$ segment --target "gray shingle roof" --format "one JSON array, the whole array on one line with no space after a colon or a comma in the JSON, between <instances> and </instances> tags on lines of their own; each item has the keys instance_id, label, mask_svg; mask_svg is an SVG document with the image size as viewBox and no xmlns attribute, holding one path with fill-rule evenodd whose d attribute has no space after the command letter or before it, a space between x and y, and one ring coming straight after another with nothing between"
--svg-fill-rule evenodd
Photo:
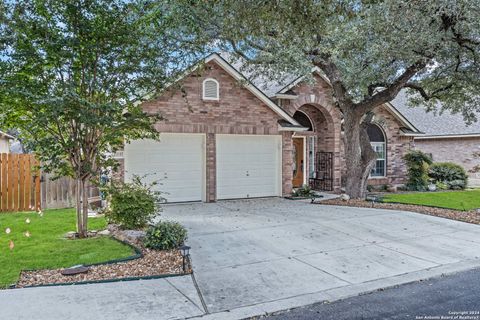
<instances>
[{"instance_id":1,"label":"gray shingle roof","mask_svg":"<svg viewBox=\"0 0 480 320\"><path fill-rule=\"evenodd\" d=\"M234 57L230 54L226 52L221 52L220 55L223 58L228 62L238 71L246 78L266 95L270 98L272 97L282 89L290 84L299 78L299 75L287 74L282 75L277 78L279 79L271 79L268 77L257 73L240 58Z\"/></svg>"},{"instance_id":2,"label":"gray shingle roof","mask_svg":"<svg viewBox=\"0 0 480 320\"><path fill-rule=\"evenodd\" d=\"M480 134L480 121L469 125L466 124L461 114L453 114L449 111L445 111L441 114L436 114L433 112L427 112L423 107L409 107L407 95L404 91L401 91L395 99L390 103L401 113L417 128L428 136L458 135L475 134Z\"/></svg>"}]
</instances>

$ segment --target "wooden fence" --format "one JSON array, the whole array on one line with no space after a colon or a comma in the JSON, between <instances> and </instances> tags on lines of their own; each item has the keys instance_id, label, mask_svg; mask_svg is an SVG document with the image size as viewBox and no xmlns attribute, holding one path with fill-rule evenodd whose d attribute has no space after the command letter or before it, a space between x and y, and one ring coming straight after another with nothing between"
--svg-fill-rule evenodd
<instances>
[{"instance_id":1,"label":"wooden fence","mask_svg":"<svg viewBox=\"0 0 480 320\"><path fill-rule=\"evenodd\" d=\"M76 204L76 199L77 189L75 180L68 177L63 177L51 180L53 176L49 174L43 173L41 181L41 207L44 209L53 209L74 207ZM97 198L99 195L99 191L97 187L91 186L88 191L88 198Z\"/></svg>"},{"instance_id":2,"label":"wooden fence","mask_svg":"<svg viewBox=\"0 0 480 320\"><path fill-rule=\"evenodd\" d=\"M0 156L0 211L5 212L24 211L39 210L41 207L41 198L40 173L37 168L39 163L32 154L10 154L2 153Z\"/></svg>"},{"instance_id":3,"label":"wooden fence","mask_svg":"<svg viewBox=\"0 0 480 320\"><path fill-rule=\"evenodd\" d=\"M35 211L42 209L53 209L74 207L76 203L77 190L75 181L71 178L67 177L63 177L56 179L52 179L53 175L38 171L39 164L34 155L28 154L10 154L0 153L0 212ZM99 191L97 187L91 186L88 191L89 204L99 200Z\"/></svg>"}]
</instances>

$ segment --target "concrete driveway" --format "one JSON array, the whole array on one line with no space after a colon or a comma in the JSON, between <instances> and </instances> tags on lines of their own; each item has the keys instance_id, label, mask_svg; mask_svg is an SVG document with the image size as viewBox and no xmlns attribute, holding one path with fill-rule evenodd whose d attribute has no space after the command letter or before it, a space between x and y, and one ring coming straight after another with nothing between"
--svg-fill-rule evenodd
<instances>
[{"instance_id":1,"label":"concrete driveway","mask_svg":"<svg viewBox=\"0 0 480 320\"><path fill-rule=\"evenodd\" d=\"M465 270L480 266L480 226L413 213L374 209L313 205L305 201L293 201L281 199L259 199L255 200L224 201L213 204L186 204L165 206L162 219L174 219L188 227L195 276L189 276L149 280L71 286L0 290L0 319L28 319L45 320L68 319L139 319L178 319L202 317L202 319L240 319L306 305L327 300L332 301L387 287Z\"/></svg>"},{"instance_id":2,"label":"concrete driveway","mask_svg":"<svg viewBox=\"0 0 480 320\"><path fill-rule=\"evenodd\" d=\"M282 199L245 200L225 201L212 204L184 204L166 206L161 219L175 219L189 228L189 239L196 280L208 313L217 313L218 318L225 318L227 314L232 318L239 318L325 300L332 300L372 290L466 269L480 265L480 226L413 213L387 210L313 205L306 201L294 201Z\"/></svg>"}]
</instances>

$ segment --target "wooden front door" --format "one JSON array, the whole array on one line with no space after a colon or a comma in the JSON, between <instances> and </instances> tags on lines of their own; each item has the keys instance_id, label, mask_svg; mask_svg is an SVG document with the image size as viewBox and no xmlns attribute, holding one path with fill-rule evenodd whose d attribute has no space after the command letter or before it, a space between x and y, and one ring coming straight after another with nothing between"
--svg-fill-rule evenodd
<instances>
[{"instance_id":1,"label":"wooden front door","mask_svg":"<svg viewBox=\"0 0 480 320\"><path fill-rule=\"evenodd\" d=\"M293 141L293 179L292 183L294 188L302 186L304 181L304 138L294 138Z\"/></svg>"}]
</instances>

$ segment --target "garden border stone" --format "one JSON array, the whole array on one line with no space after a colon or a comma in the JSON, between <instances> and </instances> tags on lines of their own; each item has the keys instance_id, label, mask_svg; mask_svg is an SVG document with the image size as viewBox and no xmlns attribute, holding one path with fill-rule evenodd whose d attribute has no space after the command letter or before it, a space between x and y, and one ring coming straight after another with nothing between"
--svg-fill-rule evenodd
<instances>
[{"instance_id":1,"label":"garden border stone","mask_svg":"<svg viewBox=\"0 0 480 320\"><path fill-rule=\"evenodd\" d=\"M84 281L76 281L59 283L55 283L35 285L31 285L27 286L17 287L17 283L11 285L9 289L33 288L40 287L65 286L72 285L81 285L101 283L106 283L128 281L158 279L172 277L182 276L191 274L193 272L185 272L187 273L167 274L163 274L147 276L131 277L118 278L110 279L94 280ZM135 254L128 257L110 260L103 262L82 265L87 267L112 264L125 262L134 260L139 259L145 257L140 248L128 242L118 239L113 236L108 236L112 239L130 247L134 250ZM19 280L21 275L23 271L32 272L39 271L45 269L22 269L19 273ZM187 257L187 263L191 265L190 257Z\"/></svg>"}]
</instances>

